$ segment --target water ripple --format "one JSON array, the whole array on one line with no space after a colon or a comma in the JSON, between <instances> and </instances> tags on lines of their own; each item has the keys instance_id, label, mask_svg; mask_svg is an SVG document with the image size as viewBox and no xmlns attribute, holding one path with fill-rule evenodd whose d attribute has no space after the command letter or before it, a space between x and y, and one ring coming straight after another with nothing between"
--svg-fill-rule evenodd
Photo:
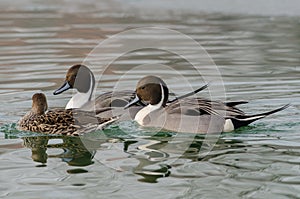
<instances>
[{"instance_id":1,"label":"water ripple","mask_svg":"<svg viewBox=\"0 0 300 199\"><path fill-rule=\"evenodd\" d=\"M93 198L100 195L105 198L138 198L142 197L165 198L264 198L299 198L300 155L299 112L300 108L299 77L299 17L265 17L259 16L212 14L189 11L171 11L163 6L149 13L141 12L140 6L144 1L125 4L118 2L117 6L111 1L97 3L93 1L72 3L64 1L60 4L28 0L21 0L15 5L11 2L3 1L0 16L0 66L0 100L1 104L0 121L0 164L1 178L0 197L15 198L29 198L34 196L38 198L80 198L84 197ZM132 28L146 26L156 26L177 30L193 38L204 47L217 65L222 75L228 100L249 100L249 104L240 107L248 113L256 113L270 110L291 102L289 109L231 133L222 134L209 154L203 154L201 150L211 147L205 140L205 136L182 135L179 139L174 132L161 132L154 135L151 131L140 128L134 122L126 122L111 126L103 132L96 132L88 142L94 147L92 151L87 150L79 139L43 136L26 132L21 132L16 129L16 122L31 107L31 97L34 92L44 92L47 96L50 107L64 107L72 95L72 91L53 97L52 92L62 84L66 71L72 64L81 63L94 47L103 40L119 32ZM126 54L112 63L98 87L97 94L112 90L121 76L134 66L146 66L142 69L132 72L127 79L120 82L124 88L133 90L136 81L143 75L156 73L164 76L172 92L177 94L186 92L186 85L178 83L176 73L161 69L156 70L155 65L160 64L170 65L184 75L194 88L205 83L181 57L174 54L153 49L147 49ZM194 58L201 57L175 37L168 35L157 35L150 32L142 38L149 39L163 38L170 43L169 48L182 50ZM123 46L115 42L101 60L97 53L91 59L92 63L91 68L97 74L101 71L98 67L116 55L112 51ZM204 92L199 95L209 97L209 92ZM203 66L200 71L206 71L209 66ZM132 34L131 38L141 37ZM55 138L63 142L55 142ZM213 77L217 74L208 74Z\"/></svg>"}]
</instances>

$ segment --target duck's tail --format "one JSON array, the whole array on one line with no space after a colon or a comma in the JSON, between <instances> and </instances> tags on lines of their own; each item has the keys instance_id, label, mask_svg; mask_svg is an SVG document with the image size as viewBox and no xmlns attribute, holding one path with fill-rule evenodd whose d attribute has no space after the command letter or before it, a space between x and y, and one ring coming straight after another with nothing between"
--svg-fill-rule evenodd
<instances>
[{"instance_id":1,"label":"duck's tail","mask_svg":"<svg viewBox=\"0 0 300 199\"><path fill-rule=\"evenodd\" d=\"M239 105L249 103L246 101L234 101L230 102L225 102L225 105L231 107L233 107Z\"/></svg>"},{"instance_id":2,"label":"duck's tail","mask_svg":"<svg viewBox=\"0 0 300 199\"><path fill-rule=\"evenodd\" d=\"M209 84L207 84L193 91L183 95L175 98L176 99L170 100L169 99L167 103L171 103L178 100L189 97L190 96L194 95L203 90L207 88Z\"/></svg>"},{"instance_id":3,"label":"duck's tail","mask_svg":"<svg viewBox=\"0 0 300 199\"><path fill-rule=\"evenodd\" d=\"M234 129L236 129L240 127L245 126L255 121L263 118L274 113L281 111L289 107L290 105L291 104L287 104L279 108L268 112L252 115L240 115L236 117L232 118L230 118L232 123L234 127Z\"/></svg>"}]
</instances>

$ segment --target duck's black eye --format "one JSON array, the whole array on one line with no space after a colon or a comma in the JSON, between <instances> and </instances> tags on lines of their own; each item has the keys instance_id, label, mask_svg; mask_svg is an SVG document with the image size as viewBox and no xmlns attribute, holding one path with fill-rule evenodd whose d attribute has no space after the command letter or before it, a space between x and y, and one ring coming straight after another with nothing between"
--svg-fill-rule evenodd
<instances>
[{"instance_id":1,"label":"duck's black eye","mask_svg":"<svg viewBox=\"0 0 300 199\"><path fill-rule=\"evenodd\" d=\"M141 87L142 90L146 89L145 88L145 86Z\"/></svg>"}]
</instances>

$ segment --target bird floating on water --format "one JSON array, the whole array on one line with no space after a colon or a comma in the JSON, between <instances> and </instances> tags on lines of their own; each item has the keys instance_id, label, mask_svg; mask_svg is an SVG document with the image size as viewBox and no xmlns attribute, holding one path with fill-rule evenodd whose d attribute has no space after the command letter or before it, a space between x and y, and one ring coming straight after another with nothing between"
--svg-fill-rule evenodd
<instances>
[{"instance_id":1,"label":"bird floating on water","mask_svg":"<svg viewBox=\"0 0 300 199\"><path fill-rule=\"evenodd\" d=\"M119 117L105 118L97 117L94 112L80 110L78 109L55 109L47 111L48 109L47 101L46 96L42 93L35 93L32 97L32 107L30 111L23 117L19 120L18 125L19 130L38 132L47 134L51 134L70 135L77 136L89 132L102 129L106 126L116 121Z\"/></svg>"},{"instance_id":2,"label":"bird floating on water","mask_svg":"<svg viewBox=\"0 0 300 199\"><path fill-rule=\"evenodd\" d=\"M272 114L285 109L290 105L288 104L276 109L271 111L258 114L250 115L246 114L235 106L246 103L245 101L227 102L212 101L202 98L184 98L180 100L177 100L167 104L169 91L167 85L161 78L154 76L146 76L137 83L136 90L136 97L124 107L128 108L136 103L143 102L150 104L137 112L134 119L142 126L157 127L177 132L202 133L206 133L229 132Z\"/></svg>"}]
</instances>

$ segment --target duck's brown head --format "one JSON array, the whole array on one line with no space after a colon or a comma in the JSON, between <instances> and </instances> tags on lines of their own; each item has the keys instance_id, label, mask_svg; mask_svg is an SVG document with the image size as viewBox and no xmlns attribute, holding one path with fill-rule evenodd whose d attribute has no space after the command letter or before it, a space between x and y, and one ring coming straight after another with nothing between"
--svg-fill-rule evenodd
<instances>
[{"instance_id":1,"label":"duck's brown head","mask_svg":"<svg viewBox=\"0 0 300 199\"><path fill-rule=\"evenodd\" d=\"M78 90L78 92L85 93L87 93L94 85L95 81L93 73L90 70L87 66L80 64L76 64L78 65L74 65L70 68L68 70L66 74L65 81L63 85L52 94L56 95L59 94L69 89L73 89L74 88Z\"/></svg>"},{"instance_id":2,"label":"duck's brown head","mask_svg":"<svg viewBox=\"0 0 300 199\"><path fill-rule=\"evenodd\" d=\"M47 110L48 108L46 96L42 93L35 93L32 97L32 109L31 111L35 114L39 115L43 115Z\"/></svg>"},{"instance_id":3,"label":"duck's brown head","mask_svg":"<svg viewBox=\"0 0 300 199\"><path fill-rule=\"evenodd\" d=\"M141 101L148 103L146 104L156 105L160 103L163 97L162 107L163 106L165 106L168 100L168 95L169 93L168 88L165 83L162 79L156 76L146 76L139 81L136 87L136 98L126 105L126 108L131 106ZM162 95L162 91L163 93L165 95Z\"/></svg>"}]
</instances>

